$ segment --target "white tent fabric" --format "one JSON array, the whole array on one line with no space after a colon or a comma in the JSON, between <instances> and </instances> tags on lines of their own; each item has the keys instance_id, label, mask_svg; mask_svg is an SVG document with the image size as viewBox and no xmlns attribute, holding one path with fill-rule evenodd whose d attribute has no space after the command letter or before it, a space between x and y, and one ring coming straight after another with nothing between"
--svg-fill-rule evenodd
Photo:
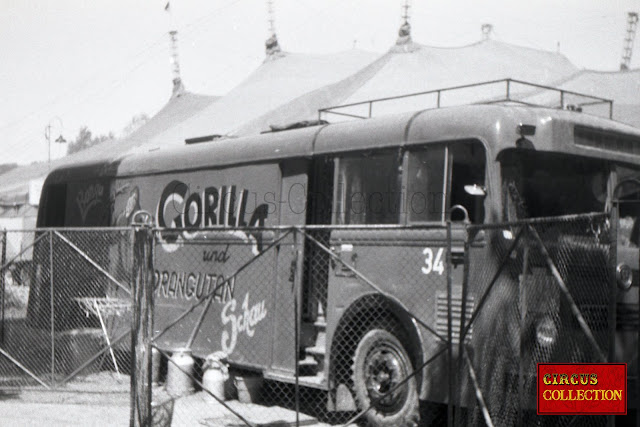
<instances>
[{"instance_id":1,"label":"white tent fabric","mask_svg":"<svg viewBox=\"0 0 640 427\"><path fill-rule=\"evenodd\" d=\"M397 45L376 61L358 72L339 82L327 86L301 97L235 129L235 133L242 135L254 133L268 129L269 125L316 118L318 109L331 106L425 91L498 79L511 78L542 84L551 84L577 72L576 67L562 54L527 48L490 40L486 40L471 45L455 48L438 48L412 43ZM375 106L377 114L390 113L426 108L434 106L435 96L425 96L393 102L386 102ZM463 92L443 95L443 104L464 102ZM495 96L500 88L496 87L485 93L473 95L486 97ZM349 112L367 115L367 105Z\"/></svg>"},{"instance_id":2,"label":"white tent fabric","mask_svg":"<svg viewBox=\"0 0 640 427\"><path fill-rule=\"evenodd\" d=\"M184 144L185 139L210 135L226 135L238 126L262 115L273 109L294 99L299 96L331 83L338 81L362 68L376 59L379 54L354 49L347 51L330 54L314 55L282 52L269 57L246 79L217 102L170 130L150 139L148 147L158 147Z\"/></svg>"},{"instance_id":3,"label":"white tent fabric","mask_svg":"<svg viewBox=\"0 0 640 427\"><path fill-rule=\"evenodd\" d=\"M392 48L388 55L388 64L379 71L374 78L367 81L354 93L344 101L348 103L389 96L505 78L511 78L540 83L550 83L575 72L576 68L562 54L517 46L491 40L486 40L471 45L457 48L441 48L413 44L414 51L406 52L402 49Z\"/></svg>"},{"instance_id":4,"label":"white tent fabric","mask_svg":"<svg viewBox=\"0 0 640 427\"><path fill-rule=\"evenodd\" d=\"M583 70L573 74L556 86L561 89L597 97L613 100L613 119L635 126L640 128L640 69L624 71L606 72L590 70ZM583 107L583 112L609 117L609 105L604 105L587 106ZM536 103L547 104L553 103L551 95L541 93L529 96L526 100ZM588 100L577 96L565 96L565 104L579 105Z\"/></svg>"},{"instance_id":5,"label":"white tent fabric","mask_svg":"<svg viewBox=\"0 0 640 427\"><path fill-rule=\"evenodd\" d=\"M640 104L640 68L635 70L607 72L590 70L583 70L576 73L571 76L565 81L558 85L561 89L571 90L589 95L610 98L622 104Z\"/></svg>"}]
</instances>

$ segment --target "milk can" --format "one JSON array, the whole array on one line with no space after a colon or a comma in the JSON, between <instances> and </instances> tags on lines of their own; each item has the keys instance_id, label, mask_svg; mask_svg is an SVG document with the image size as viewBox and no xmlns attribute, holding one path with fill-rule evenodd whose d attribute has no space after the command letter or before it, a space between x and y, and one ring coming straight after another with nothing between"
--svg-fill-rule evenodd
<instances>
[{"instance_id":1,"label":"milk can","mask_svg":"<svg viewBox=\"0 0 640 427\"><path fill-rule=\"evenodd\" d=\"M193 377L194 365L194 360L191 354L191 350L186 348L179 348L174 351L168 363L166 386L167 393L172 396L179 396L193 393L194 389Z\"/></svg>"},{"instance_id":2,"label":"milk can","mask_svg":"<svg viewBox=\"0 0 640 427\"><path fill-rule=\"evenodd\" d=\"M225 400L225 383L229 378L228 367L225 362L227 357L226 353L218 351L206 357L203 367L203 377L202 381L204 389L208 391L220 400Z\"/></svg>"}]
</instances>

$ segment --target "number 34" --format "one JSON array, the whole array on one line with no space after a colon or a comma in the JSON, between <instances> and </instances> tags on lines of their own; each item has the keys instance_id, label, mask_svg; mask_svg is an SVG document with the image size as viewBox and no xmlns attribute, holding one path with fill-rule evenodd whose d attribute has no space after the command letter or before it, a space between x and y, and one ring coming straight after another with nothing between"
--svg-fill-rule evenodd
<instances>
[{"instance_id":1,"label":"number 34","mask_svg":"<svg viewBox=\"0 0 640 427\"><path fill-rule=\"evenodd\" d=\"M425 248L422 252L425 257L424 264L421 268L422 273L428 275L435 271L437 274L442 275L445 269L443 263L442 259L443 253L443 248L437 248L437 251L434 257L434 250L431 248Z\"/></svg>"}]
</instances>

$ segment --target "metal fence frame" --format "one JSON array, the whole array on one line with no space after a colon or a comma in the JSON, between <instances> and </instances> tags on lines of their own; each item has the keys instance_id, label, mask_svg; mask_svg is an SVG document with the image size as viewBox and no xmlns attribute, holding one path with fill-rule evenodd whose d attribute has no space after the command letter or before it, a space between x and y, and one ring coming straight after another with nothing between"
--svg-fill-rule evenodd
<instances>
[{"instance_id":1,"label":"metal fence frame","mask_svg":"<svg viewBox=\"0 0 640 427\"><path fill-rule=\"evenodd\" d=\"M59 357L56 353L56 341L55 318L57 313L54 306L55 294L57 287L54 280L55 270L53 243L55 239L82 259L100 276L105 278L110 282L127 293L130 293L129 289L119 281L87 253L80 248L63 234L67 232L76 233L115 233L122 232L129 233L132 228L111 228L47 228L16 230L5 230L1 231L2 239L2 262L0 266L0 301L2 305L0 312L0 357L4 358L46 389L55 389L63 387L70 381L105 354L110 351L115 364L113 348L129 335L129 331L111 341L106 335L106 341L99 351L93 355L70 373L60 379L56 377L56 368ZM20 356L12 355L10 349L4 348L5 328L5 313L6 293L5 272L26 252L34 249L37 245L42 243L46 244L48 240L48 251L49 301L50 301L48 322L50 326L49 334L50 344L49 360L50 366L49 378L35 373L22 363ZM18 253L7 259L6 255L7 235L13 233L36 234L36 236L30 243L22 247Z\"/></svg>"},{"instance_id":2,"label":"metal fence frame","mask_svg":"<svg viewBox=\"0 0 640 427\"><path fill-rule=\"evenodd\" d=\"M551 283L558 288L562 297L568 303L571 314L578 324L581 331L597 354L597 359L589 362L613 362L616 325L616 303L617 287L615 273L617 230L616 226L617 222L614 214L582 214L558 217L530 219L508 223L474 225L468 226L468 235L472 236L481 231L500 231L519 228L508 248L500 257L499 266L491 278L472 315L465 327L461 326L460 335L459 354L464 354L464 359L460 359L459 370L463 369L463 362L467 365L472 383L484 422L488 427L495 425L484 397L482 388L479 384L469 356L469 350L463 337L467 335L472 325L483 309L488 297L509 261L515 258L516 252L524 246L522 274L518 281L518 291L521 295L528 271L528 258L531 248L535 247L539 250L553 279ZM573 297L545 243L536 229L536 225L552 224L560 222L585 221L602 221L610 227L602 233L607 239L608 251L607 268L609 272L608 283L603 284L609 289L607 349L603 350L597 342L591 329ZM525 416L523 412L526 408L524 397L523 347L521 343L518 356L520 367L518 378L519 401L518 406L518 420L515 425L525 425ZM464 292L468 291L473 281L469 277L469 249L472 239L468 239L465 245L465 269ZM520 340L524 338L523 325L524 319L522 316L520 325ZM607 423L614 426L615 421L613 416L609 416ZM568 419L579 419L579 415ZM526 314L520 309L521 316ZM467 301L463 297L463 304Z\"/></svg>"},{"instance_id":3,"label":"metal fence frame","mask_svg":"<svg viewBox=\"0 0 640 427\"><path fill-rule=\"evenodd\" d=\"M260 253L236 268L235 272L227 277L158 332L154 332L154 250L157 234L163 230L136 223L133 227L96 229L45 229L31 230L38 235L31 243L10 259L6 257L6 231L0 233L2 240L0 251L0 273L4 271L25 252L37 244L48 244L49 269L53 270L53 244L54 238L83 260L98 274L111 284L130 296L133 310L131 328L110 341L96 354L61 380L56 379L54 308L54 272L50 271L51 379L42 377L31 371L7 350L0 345L0 358L5 358L46 389L59 387L64 385L126 338L131 333L131 365L135 368L131 377L130 392L132 425L150 425L158 408L153 404L152 367L152 352L154 348L170 363L174 363L164 349L158 347L155 341L197 308L203 307L186 343L192 344L198 335L216 292L248 267L288 238L293 247L301 248L300 243L309 242L376 295L392 297L384 287L369 277L367 271L350 264L311 232L317 230L382 229L412 231L422 227L386 226L314 226L268 227L259 230L276 232L276 237L267 244ZM534 245L544 258L554 284L559 290L586 339L592 345L600 361L610 361L613 356L612 346L615 330L616 290L614 266L610 265L609 345L607 350L600 347L542 239L534 227L546 221L566 221L605 218L611 226L606 231L609 236L609 261L615 260L616 218L599 214L529 220L515 223L466 226L464 270L460 311L459 331L454 331L452 256L452 222L436 227L446 233L446 246L443 254L446 258L446 281L447 319L446 336L438 332L433 325L421 318L420 313L406 313L421 331L433 335L443 346L436 352L425 356L404 379L383 395L382 399L420 373L437 358L446 355L448 390L448 402L446 406L446 421L449 426L456 425L461 397L462 378L455 374L465 371L481 413L483 423L490 426L495 425L471 360L466 339L475 321L482 311L497 279L513 253L521 247L524 240ZM467 294L475 277L469 277L470 247L478 230L501 230L510 227L520 227L489 281L485 292L477 297L472 308L467 307ZM66 232L126 232L132 233L129 243L131 250L131 288L124 284L65 236ZM292 310L295 319L300 319L302 290L296 287L303 285L301 260L298 252L297 268L293 269L295 287ZM194 378L199 387L245 425L252 425L251 421L205 387L200 379ZM300 424L300 357L295 357L294 407L296 414L296 424ZM362 418L376 402L371 400L368 406L352 414L345 426ZM3 329L5 288L4 274L0 274L1 329ZM300 347L300 323L296 321L293 329L296 352ZM521 371L518 386L522 390ZM469 318L466 313L468 309L472 310ZM523 274L528 272L525 262ZM459 341L454 344L456 332ZM219 227L211 231L222 231Z\"/></svg>"}]
</instances>

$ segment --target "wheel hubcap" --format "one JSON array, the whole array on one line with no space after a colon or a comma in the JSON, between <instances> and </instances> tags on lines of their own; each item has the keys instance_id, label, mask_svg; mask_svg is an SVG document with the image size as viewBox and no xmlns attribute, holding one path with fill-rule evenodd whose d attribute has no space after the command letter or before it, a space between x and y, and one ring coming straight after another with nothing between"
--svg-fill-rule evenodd
<instances>
[{"instance_id":1,"label":"wheel hubcap","mask_svg":"<svg viewBox=\"0 0 640 427\"><path fill-rule=\"evenodd\" d=\"M397 353L396 349L386 346L379 346L371 351L367 357L365 364L365 377L368 394L374 405L378 409L387 412L391 412L397 410L403 404L407 394L407 384L397 385L406 378L407 374L401 355Z\"/></svg>"}]
</instances>

